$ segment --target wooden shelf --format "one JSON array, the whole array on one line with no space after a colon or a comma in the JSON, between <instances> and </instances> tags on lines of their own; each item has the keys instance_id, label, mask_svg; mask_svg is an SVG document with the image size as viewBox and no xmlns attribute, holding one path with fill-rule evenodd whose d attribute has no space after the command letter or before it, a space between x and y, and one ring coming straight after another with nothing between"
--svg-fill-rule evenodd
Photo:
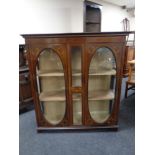
<instances>
[{"instance_id":1,"label":"wooden shelf","mask_svg":"<svg viewBox=\"0 0 155 155\"><path fill-rule=\"evenodd\" d=\"M72 75L75 76L81 76L82 74L80 70L76 69L75 69L72 71Z\"/></svg>"},{"instance_id":2,"label":"wooden shelf","mask_svg":"<svg viewBox=\"0 0 155 155\"><path fill-rule=\"evenodd\" d=\"M60 70L61 71L56 70L54 71L38 71L37 75L41 77L54 76L64 76L64 72Z\"/></svg>"},{"instance_id":3,"label":"wooden shelf","mask_svg":"<svg viewBox=\"0 0 155 155\"><path fill-rule=\"evenodd\" d=\"M40 101L64 101L66 100L65 91L63 90L64 91L60 91L44 92L40 93L39 97ZM114 92L111 90L106 91L102 90L97 90L99 91L94 91L89 93L88 100L94 101L101 100L110 100L114 99ZM78 94L74 96L73 100L76 101L80 101L81 99L79 95Z\"/></svg>"},{"instance_id":4,"label":"wooden shelf","mask_svg":"<svg viewBox=\"0 0 155 155\"><path fill-rule=\"evenodd\" d=\"M95 91L89 92L88 96L88 100L93 100L91 101L95 100L93 101L102 100L110 100L114 99L114 94L113 90L97 90L99 91Z\"/></svg>"},{"instance_id":5,"label":"wooden shelf","mask_svg":"<svg viewBox=\"0 0 155 155\"><path fill-rule=\"evenodd\" d=\"M62 71L38 71L37 75L40 77L45 77L52 76L56 77L54 76L58 77L56 76L60 77L58 76L64 76L64 72ZM89 75L93 76L108 75L116 75L116 71L117 70L114 69L110 70L100 71L96 72L96 70L93 70L89 71ZM81 76L81 72L77 70L76 69L73 73L73 76Z\"/></svg>"},{"instance_id":6,"label":"wooden shelf","mask_svg":"<svg viewBox=\"0 0 155 155\"><path fill-rule=\"evenodd\" d=\"M91 70L89 71L89 75L94 76L107 75L116 75L116 70L114 69L110 70L97 70L99 71L95 70ZM81 76L81 73L79 71L75 71L74 73L73 71L73 76Z\"/></svg>"},{"instance_id":7,"label":"wooden shelf","mask_svg":"<svg viewBox=\"0 0 155 155\"><path fill-rule=\"evenodd\" d=\"M106 115L110 112L106 110L101 110L103 111L90 111L91 115L95 115L93 116L98 115ZM82 114L82 112L77 112L76 114L77 116L81 116Z\"/></svg>"},{"instance_id":8,"label":"wooden shelf","mask_svg":"<svg viewBox=\"0 0 155 155\"><path fill-rule=\"evenodd\" d=\"M44 92L40 93L39 97L40 101L65 101L66 100L65 91L64 90L62 91L57 91L53 92L55 91L51 92ZM75 101L79 101L80 99L79 95L77 94L74 99Z\"/></svg>"},{"instance_id":9,"label":"wooden shelf","mask_svg":"<svg viewBox=\"0 0 155 155\"><path fill-rule=\"evenodd\" d=\"M116 70L114 69L110 70L108 70L100 71L96 72L92 70L92 72L90 69L89 74L90 75L97 75L95 76L100 75L116 75Z\"/></svg>"},{"instance_id":10,"label":"wooden shelf","mask_svg":"<svg viewBox=\"0 0 155 155\"><path fill-rule=\"evenodd\" d=\"M65 101L66 99L65 95L65 91L54 91L56 92L53 91L51 92L44 92L40 93L39 97L40 101Z\"/></svg>"}]
</instances>

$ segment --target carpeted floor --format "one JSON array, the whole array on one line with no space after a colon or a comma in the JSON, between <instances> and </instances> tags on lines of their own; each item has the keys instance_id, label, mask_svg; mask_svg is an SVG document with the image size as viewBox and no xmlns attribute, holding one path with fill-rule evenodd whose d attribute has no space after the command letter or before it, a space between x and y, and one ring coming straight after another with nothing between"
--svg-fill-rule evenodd
<instances>
[{"instance_id":1,"label":"carpeted floor","mask_svg":"<svg viewBox=\"0 0 155 155\"><path fill-rule=\"evenodd\" d=\"M122 100L120 109L119 122L119 130L116 132L72 132L66 133L68 132L58 133L36 133L36 126L34 110L20 115L19 130L20 128L19 137L19 144L20 148L19 151L20 155L134 155L135 153L135 115L135 97L136 96L132 95L125 99ZM124 95L122 94L122 99ZM124 89L121 90L124 92Z\"/></svg>"}]
</instances>

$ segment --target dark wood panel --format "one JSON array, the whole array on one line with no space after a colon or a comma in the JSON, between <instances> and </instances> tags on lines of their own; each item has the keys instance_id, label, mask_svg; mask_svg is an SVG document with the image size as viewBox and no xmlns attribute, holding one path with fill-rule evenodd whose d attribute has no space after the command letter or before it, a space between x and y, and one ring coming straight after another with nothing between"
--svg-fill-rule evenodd
<instances>
[{"instance_id":1,"label":"dark wood panel","mask_svg":"<svg viewBox=\"0 0 155 155\"><path fill-rule=\"evenodd\" d=\"M103 131L101 132L106 131L118 131L118 127L120 126L116 125L113 125L111 126L95 126L97 127L89 126L78 126L62 127L54 127L50 128L49 126L49 128L39 127L38 126L37 131L41 133L42 132L62 132L62 129L64 132L64 130L69 132L70 131L74 132L79 131L77 132L82 131L87 131L85 132L92 131Z\"/></svg>"},{"instance_id":2,"label":"dark wood panel","mask_svg":"<svg viewBox=\"0 0 155 155\"><path fill-rule=\"evenodd\" d=\"M100 30L100 24L98 24L86 23L86 31L89 32L99 32Z\"/></svg>"},{"instance_id":3,"label":"dark wood panel","mask_svg":"<svg viewBox=\"0 0 155 155\"><path fill-rule=\"evenodd\" d=\"M113 36L109 37L88 37L86 38L86 42L91 43L103 43L105 42L116 43L114 42L118 43L125 42L125 35L124 37L120 36Z\"/></svg>"},{"instance_id":4,"label":"dark wood panel","mask_svg":"<svg viewBox=\"0 0 155 155\"><path fill-rule=\"evenodd\" d=\"M93 2L88 1L84 1L84 32L101 32L101 7L100 9L101 5L98 4Z\"/></svg>"},{"instance_id":5,"label":"dark wood panel","mask_svg":"<svg viewBox=\"0 0 155 155\"><path fill-rule=\"evenodd\" d=\"M31 89L30 78L29 73L29 69L27 65L27 62L25 50L25 45L23 44L21 45L19 45L19 108L20 112L27 108L32 107L33 101Z\"/></svg>"},{"instance_id":6,"label":"dark wood panel","mask_svg":"<svg viewBox=\"0 0 155 155\"><path fill-rule=\"evenodd\" d=\"M26 40L27 42L30 38L30 41L33 41L34 38L38 38L39 41L41 38L45 40L42 40L43 43L46 39L52 38L56 38L53 40L57 40L58 41L59 39L59 44L62 40L65 40L67 39L65 38L80 37L86 37L90 36L88 37L102 36L102 37L106 36L110 37L108 36L123 36L121 35L125 36L131 33L134 33L134 31L117 31L113 32L106 32L90 33L55 33L51 34L53 33L49 34L50 33L46 34L21 34L21 36L23 36ZM61 40L62 39L59 38L64 38ZM54 42L49 42L52 43Z\"/></svg>"}]
</instances>

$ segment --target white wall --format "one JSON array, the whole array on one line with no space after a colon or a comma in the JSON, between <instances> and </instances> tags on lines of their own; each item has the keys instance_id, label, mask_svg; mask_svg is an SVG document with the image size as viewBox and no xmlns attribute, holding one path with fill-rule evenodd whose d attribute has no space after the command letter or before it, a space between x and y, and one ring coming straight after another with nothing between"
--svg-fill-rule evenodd
<instances>
[{"instance_id":1,"label":"white wall","mask_svg":"<svg viewBox=\"0 0 155 155\"><path fill-rule=\"evenodd\" d=\"M20 34L41 33L56 33L75 32L82 32L83 30L83 1L81 0L21 0L20 7L21 8L20 13ZM24 43L24 38L23 40L21 36L20 38L20 43Z\"/></svg>"},{"instance_id":2,"label":"white wall","mask_svg":"<svg viewBox=\"0 0 155 155\"><path fill-rule=\"evenodd\" d=\"M76 32L83 32L83 0L20 0L20 4L18 4L20 7L20 19L19 34L42 33L55 33ZM130 20L131 30L134 30L134 19L133 17L131 18L128 12L115 5L113 5L109 3L107 3L102 0L91 0L93 1L102 5L103 5L102 10L102 21L101 30L102 32L107 31L122 31L123 27L122 20L126 17ZM24 39L21 37L19 37L19 43L24 43Z\"/></svg>"},{"instance_id":3,"label":"white wall","mask_svg":"<svg viewBox=\"0 0 155 155\"><path fill-rule=\"evenodd\" d=\"M130 23L130 30L133 31L135 30L135 17L129 17Z\"/></svg>"},{"instance_id":4,"label":"white wall","mask_svg":"<svg viewBox=\"0 0 155 155\"><path fill-rule=\"evenodd\" d=\"M128 18L130 22L130 30L134 30L134 18L132 17L131 16L127 11L118 6L110 4L110 3L105 2L102 0L90 0L92 1L102 5L102 20L101 31L123 31L123 26L122 21L124 18Z\"/></svg>"}]
</instances>

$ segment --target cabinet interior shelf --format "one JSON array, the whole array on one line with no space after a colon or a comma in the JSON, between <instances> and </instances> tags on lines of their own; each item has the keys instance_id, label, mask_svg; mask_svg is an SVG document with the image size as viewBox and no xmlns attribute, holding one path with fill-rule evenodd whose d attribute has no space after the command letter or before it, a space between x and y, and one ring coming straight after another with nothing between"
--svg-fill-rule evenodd
<instances>
[{"instance_id":1,"label":"cabinet interior shelf","mask_svg":"<svg viewBox=\"0 0 155 155\"><path fill-rule=\"evenodd\" d=\"M40 77L57 76L55 77L64 76L64 72L62 71L38 71L37 75ZM97 71L97 72L93 70L90 70L89 73L90 76L94 76L97 75L95 76L102 75L116 75L116 70L114 69L110 69L112 70L107 70ZM81 76L81 72L79 71L74 71L73 74L73 76Z\"/></svg>"},{"instance_id":2,"label":"cabinet interior shelf","mask_svg":"<svg viewBox=\"0 0 155 155\"><path fill-rule=\"evenodd\" d=\"M92 101L103 100L113 100L114 98L114 94L113 90L96 90L98 91L93 91L89 93L88 98L88 100ZM40 93L39 97L40 101L65 101L66 99L65 95L65 91L54 91L56 92L50 91L52 92L44 92ZM74 96L73 100L76 101L80 101L81 99L78 94Z\"/></svg>"},{"instance_id":3,"label":"cabinet interior shelf","mask_svg":"<svg viewBox=\"0 0 155 155\"><path fill-rule=\"evenodd\" d=\"M96 111L93 111L89 112L93 115L102 114L107 114L108 111L103 111L105 110L99 111L100 110ZM82 113L83 112L80 111L76 112L76 115L82 115Z\"/></svg>"}]
</instances>

